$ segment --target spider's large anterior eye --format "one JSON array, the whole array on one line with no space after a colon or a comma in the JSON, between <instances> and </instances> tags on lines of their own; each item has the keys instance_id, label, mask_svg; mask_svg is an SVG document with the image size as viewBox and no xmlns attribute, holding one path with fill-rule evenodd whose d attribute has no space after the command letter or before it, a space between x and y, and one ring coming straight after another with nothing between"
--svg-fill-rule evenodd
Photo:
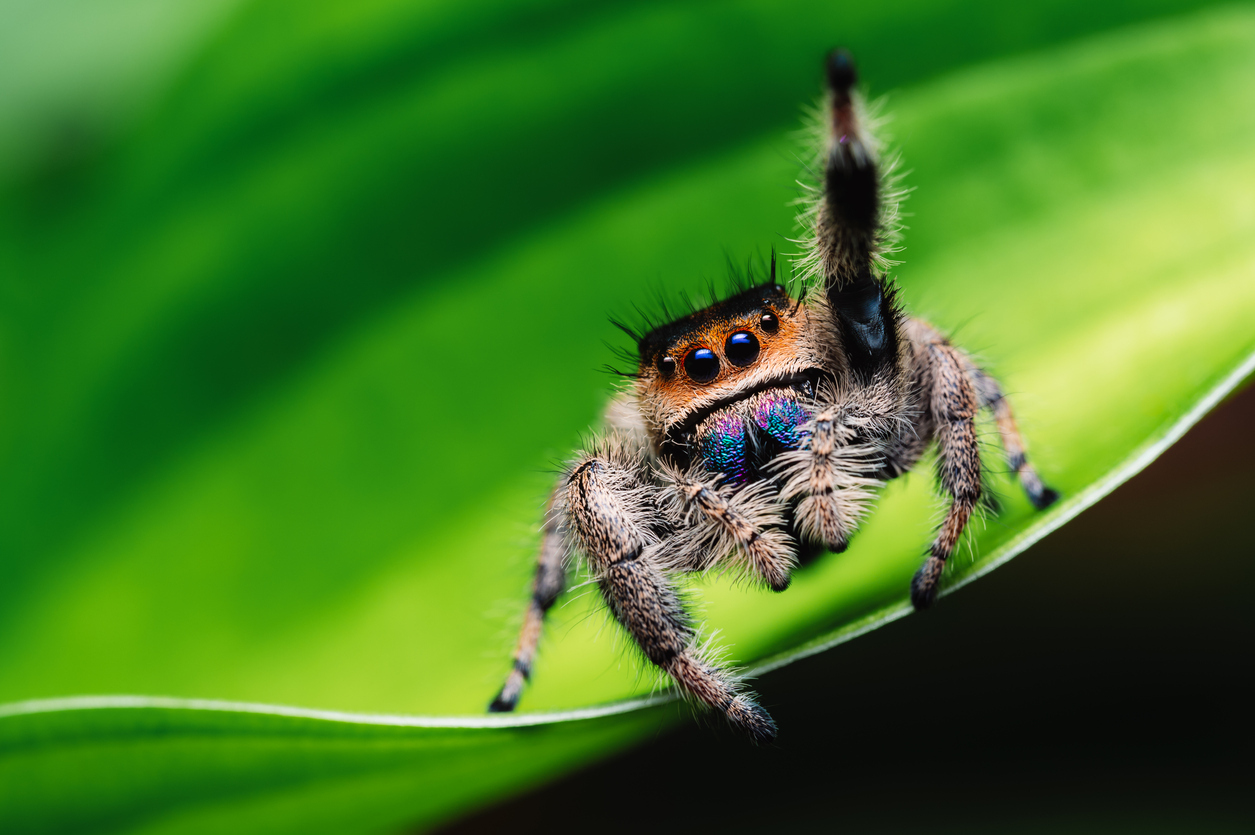
<instances>
[{"instance_id":1,"label":"spider's large anterior eye","mask_svg":"<svg viewBox=\"0 0 1255 835\"><path fill-rule=\"evenodd\" d=\"M668 379L673 376L677 366L675 359L670 356L661 356L658 361L659 372L663 377Z\"/></svg>"},{"instance_id":2,"label":"spider's large anterior eye","mask_svg":"<svg viewBox=\"0 0 1255 835\"><path fill-rule=\"evenodd\" d=\"M771 334L777 332L779 328L779 319L772 313L768 312L763 314L760 319L760 325L764 332Z\"/></svg>"},{"instance_id":3,"label":"spider's large anterior eye","mask_svg":"<svg viewBox=\"0 0 1255 835\"><path fill-rule=\"evenodd\" d=\"M731 334L728 338L725 345L725 354L732 364L743 367L750 365L757 359L760 348L759 341L752 333L741 331Z\"/></svg>"},{"instance_id":4,"label":"spider's large anterior eye","mask_svg":"<svg viewBox=\"0 0 1255 835\"><path fill-rule=\"evenodd\" d=\"M711 349L702 347L691 351L684 359L684 369L690 378L699 383L709 382L717 376L719 371L719 360Z\"/></svg>"}]
</instances>

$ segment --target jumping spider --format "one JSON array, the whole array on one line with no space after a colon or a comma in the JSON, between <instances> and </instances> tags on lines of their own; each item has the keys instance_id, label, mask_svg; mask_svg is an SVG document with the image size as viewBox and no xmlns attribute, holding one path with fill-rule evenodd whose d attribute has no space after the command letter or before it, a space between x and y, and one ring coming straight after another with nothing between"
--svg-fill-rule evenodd
<instances>
[{"instance_id":1,"label":"jumping spider","mask_svg":"<svg viewBox=\"0 0 1255 835\"><path fill-rule=\"evenodd\" d=\"M549 501L534 588L509 677L489 710L512 711L529 676L546 612L566 586L568 553L583 554L610 611L652 663L669 675L683 694L715 709L757 742L775 739L776 723L728 671L704 653L671 575L732 564L779 592L787 588L800 552L843 551L880 486L910 470L935 439L938 480L951 501L926 558L911 583L910 598L918 610L933 603L943 570L983 493L975 419L980 408L992 410L1008 463L1035 507L1044 508L1057 499L1029 463L1008 402L996 382L933 326L902 311L884 261L897 235L897 194L888 186L858 98L851 92L857 77L850 55L838 50L827 58L826 139L816 166L825 173L800 219L807 234L801 266L806 285L796 300L775 282L775 258L769 281L639 336L639 366L633 385L611 401L604 435L571 463Z\"/></svg>"}]
</instances>

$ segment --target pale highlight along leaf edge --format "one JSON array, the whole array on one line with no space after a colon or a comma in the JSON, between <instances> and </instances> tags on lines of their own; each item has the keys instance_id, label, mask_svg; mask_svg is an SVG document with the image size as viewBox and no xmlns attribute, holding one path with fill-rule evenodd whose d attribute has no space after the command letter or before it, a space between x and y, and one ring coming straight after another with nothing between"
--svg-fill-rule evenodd
<instances>
[{"instance_id":1,"label":"pale highlight along leaf edge","mask_svg":"<svg viewBox=\"0 0 1255 835\"><path fill-rule=\"evenodd\" d=\"M573 710L474 716L420 716L358 713L246 702L133 695L78 696L21 701L0 706L0 719L25 715L73 711L147 709L186 710L268 715L361 725L420 728L477 729L526 727L590 719L621 714L668 703L679 699L674 689L644 697L618 701ZM1255 350L1158 437L1150 439L1106 475L1043 516L980 562L978 567L942 591L947 595L997 568L1072 519L1143 470L1255 372ZM902 601L746 669L748 677L758 676L825 651L911 613L910 602Z\"/></svg>"}]
</instances>

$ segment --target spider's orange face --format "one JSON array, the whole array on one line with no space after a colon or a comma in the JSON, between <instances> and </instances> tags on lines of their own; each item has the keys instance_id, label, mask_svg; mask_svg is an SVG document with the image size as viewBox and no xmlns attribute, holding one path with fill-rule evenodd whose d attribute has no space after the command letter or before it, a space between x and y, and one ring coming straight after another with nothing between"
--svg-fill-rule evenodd
<instances>
[{"instance_id":1,"label":"spider's orange face","mask_svg":"<svg viewBox=\"0 0 1255 835\"><path fill-rule=\"evenodd\" d=\"M656 441L711 411L767 389L796 387L809 383L812 389L823 366L823 355L812 333L813 315L788 296L783 287L771 284L752 288L652 331L640 340L640 365L636 393L646 420Z\"/></svg>"}]
</instances>

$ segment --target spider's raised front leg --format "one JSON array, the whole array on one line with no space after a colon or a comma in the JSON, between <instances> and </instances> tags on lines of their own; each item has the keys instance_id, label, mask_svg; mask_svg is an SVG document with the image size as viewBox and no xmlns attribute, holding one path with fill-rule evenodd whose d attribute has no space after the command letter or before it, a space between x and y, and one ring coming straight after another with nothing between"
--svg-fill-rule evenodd
<instances>
[{"instance_id":1,"label":"spider's raised front leg","mask_svg":"<svg viewBox=\"0 0 1255 835\"><path fill-rule=\"evenodd\" d=\"M728 672L704 657L697 645L697 634L673 584L657 560L660 532L657 527L659 488L650 481L647 465L641 457L622 448L612 435L599 450L580 459L566 480L565 508L574 540L587 556L609 608L648 658L674 680L682 692L723 713L731 723L758 741L772 741L777 730L771 716L740 690Z\"/></svg>"},{"instance_id":2,"label":"spider's raised front leg","mask_svg":"<svg viewBox=\"0 0 1255 835\"><path fill-rule=\"evenodd\" d=\"M868 384L877 379L892 382L902 362L901 318L892 291L882 279L888 264L884 253L891 251L897 234L898 194L885 185L874 137L864 128L860 105L853 91L858 76L849 54L839 50L827 57L828 90L826 140L822 154L823 182L809 211L798 220L811 231L801 266L805 277L817 279L831 313L843 352L843 362L860 382Z\"/></svg>"},{"instance_id":3,"label":"spider's raised front leg","mask_svg":"<svg viewBox=\"0 0 1255 835\"><path fill-rule=\"evenodd\" d=\"M801 267L821 292L819 309L830 316L833 338L832 381L820 394L813 419L804 429L801 447L779 457L775 465L783 480L782 499L799 500L795 513L802 536L833 551L842 551L868 507L873 490L882 483L872 477L879 469L882 449L894 443L906 428L902 417L909 412L910 393L903 372L907 345L892 288L883 280L884 254L891 249L896 235L897 194L885 186L874 138L865 130L854 90L856 72L849 54L838 50L827 58L828 91L825 129L826 137L819 162L824 176L810 210L799 219L811 232Z\"/></svg>"}]
</instances>

